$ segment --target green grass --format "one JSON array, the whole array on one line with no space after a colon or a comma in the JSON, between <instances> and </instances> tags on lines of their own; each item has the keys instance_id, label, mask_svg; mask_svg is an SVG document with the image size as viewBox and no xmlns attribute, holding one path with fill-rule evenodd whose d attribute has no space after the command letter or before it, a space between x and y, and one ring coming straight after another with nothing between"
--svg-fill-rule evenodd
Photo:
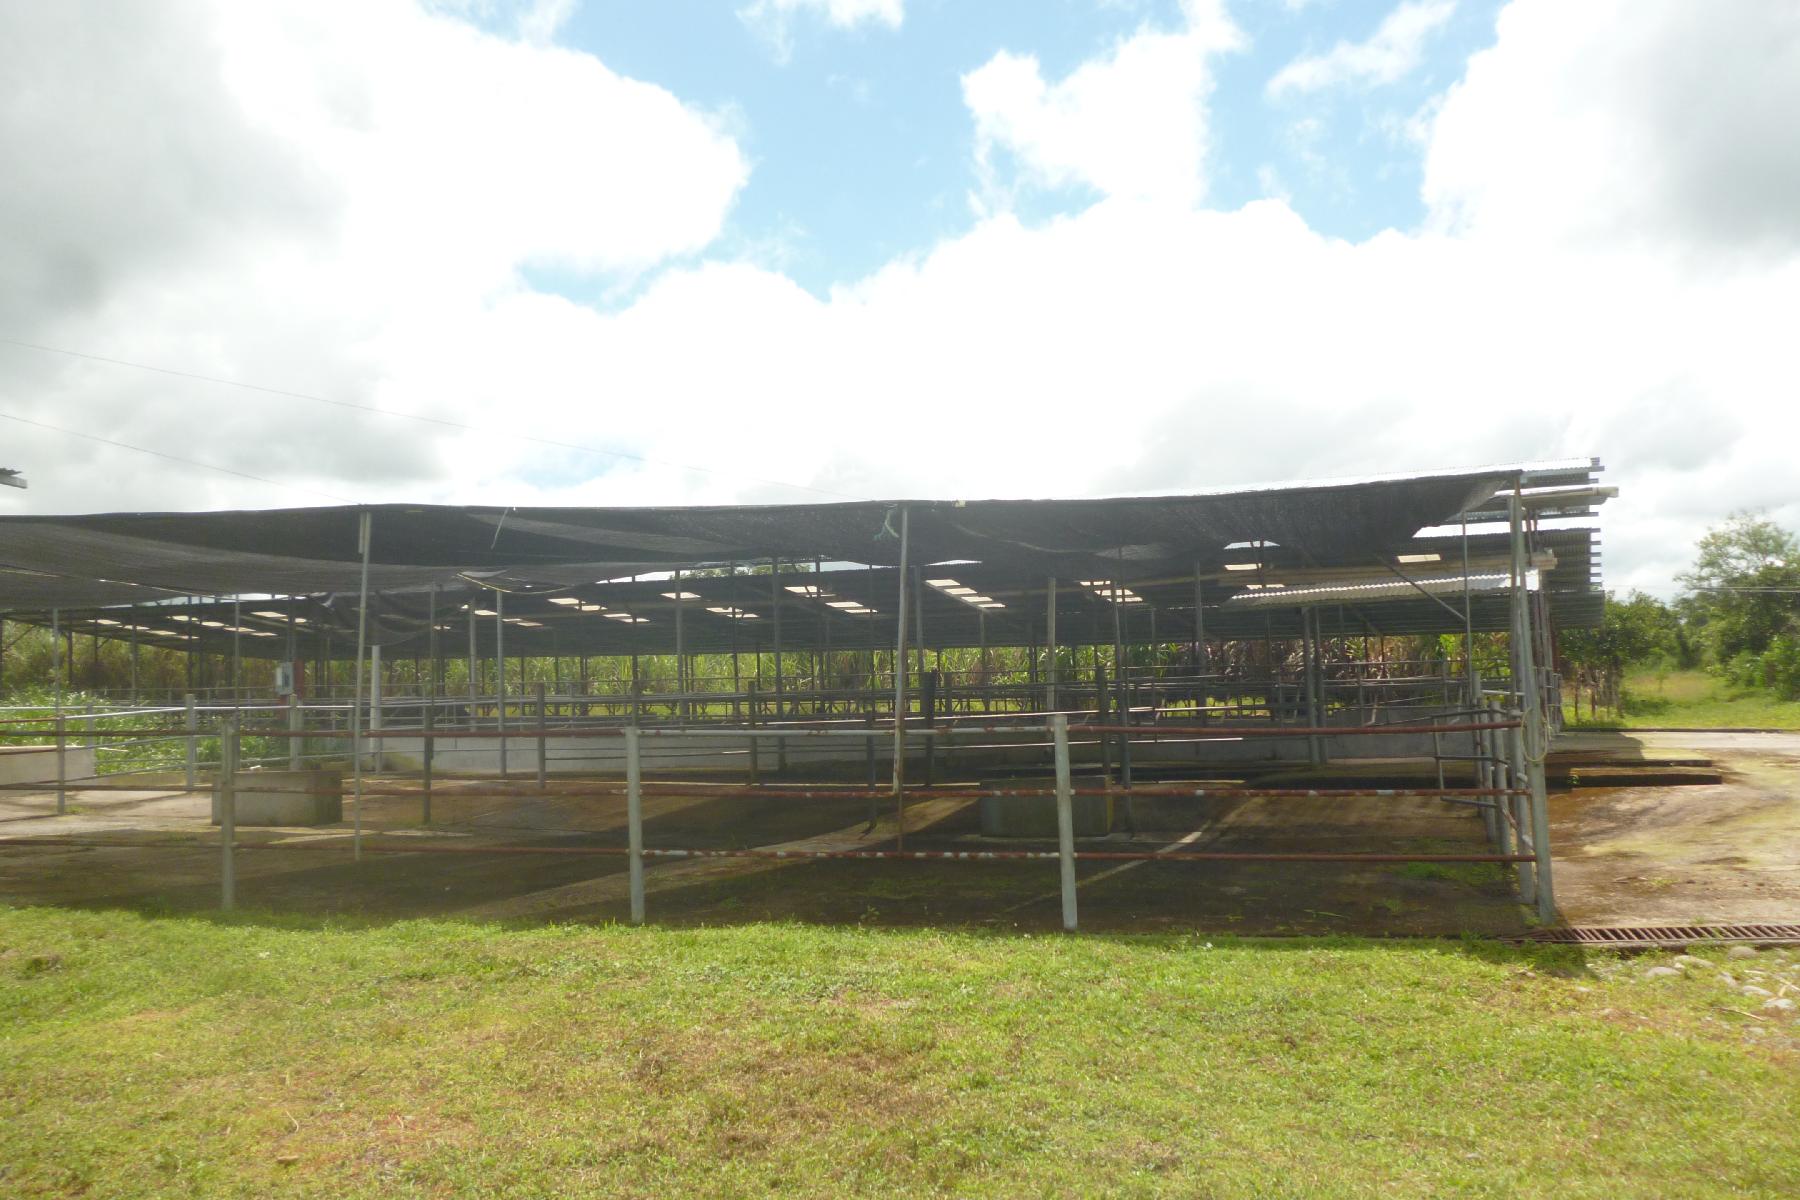
<instances>
[{"instance_id":1,"label":"green grass","mask_svg":"<svg viewBox=\"0 0 1800 1200\"><path fill-rule=\"evenodd\" d=\"M1779 700L1765 689L1736 688L1718 677L1702 671L1630 672L1624 682L1624 715L1602 711L1598 719L1569 719L1569 728L1618 728L1667 727L1699 728L1737 727L1800 729L1800 702Z\"/></svg>"},{"instance_id":2,"label":"green grass","mask_svg":"<svg viewBox=\"0 0 1800 1200\"><path fill-rule=\"evenodd\" d=\"M9 1196L1134 1195L1205 1196L1789 1196L1800 1173L1800 1047L1791 1021L1728 1013L1749 1003L1707 976L1643 982L1644 964L1470 943L1231 942L1176 935L1068 938L775 925L689 930L557 926L518 930L445 922L313 926L266 917L223 921L40 909L0 910L0 1192Z\"/></svg>"}]
</instances>

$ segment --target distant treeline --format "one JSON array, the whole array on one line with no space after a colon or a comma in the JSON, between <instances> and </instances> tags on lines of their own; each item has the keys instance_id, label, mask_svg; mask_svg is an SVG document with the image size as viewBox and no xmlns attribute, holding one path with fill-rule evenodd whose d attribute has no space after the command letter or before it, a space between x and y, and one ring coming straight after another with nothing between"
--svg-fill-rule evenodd
<instances>
[{"instance_id":1,"label":"distant treeline","mask_svg":"<svg viewBox=\"0 0 1800 1200\"><path fill-rule=\"evenodd\" d=\"M1759 513L1739 512L1701 538L1692 568L1677 577L1683 591L1672 604L1635 591L1622 598L1609 597L1604 623L1599 629L1563 631L1560 650L1571 671L1605 703L1618 708L1622 676L1628 667L1650 664L1683 669L1706 667L1740 686L1769 688L1783 699L1800 699L1800 538Z\"/></svg>"}]
</instances>

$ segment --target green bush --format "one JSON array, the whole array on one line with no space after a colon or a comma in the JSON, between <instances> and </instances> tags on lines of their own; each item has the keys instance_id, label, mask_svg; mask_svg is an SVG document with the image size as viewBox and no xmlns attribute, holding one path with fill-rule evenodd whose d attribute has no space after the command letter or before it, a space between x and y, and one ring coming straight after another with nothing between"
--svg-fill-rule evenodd
<instances>
[{"instance_id":1,"label":"green bush","mask_svg":"<svg viewBox=\"0 0 1800 1200\"><path fill-rule=\"evenodd\" d=\"M1742 688L1768 689L1782 700L1800 700L1800 636L1782 634L1772 638L1767 649L1761 653L1742 652L1721 665L1720 672L1729 684Z\"/></svg>"}]
</instances>

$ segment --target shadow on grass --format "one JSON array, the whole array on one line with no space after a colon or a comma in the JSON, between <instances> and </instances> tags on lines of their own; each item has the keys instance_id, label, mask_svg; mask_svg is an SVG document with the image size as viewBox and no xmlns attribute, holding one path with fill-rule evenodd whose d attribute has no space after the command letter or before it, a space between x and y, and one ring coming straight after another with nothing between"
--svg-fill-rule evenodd
<instances>
[{"instance_id":1,"label":"shadow on grass","mask_svg":"<svg viewBox=\"0 0 1800 1200\"><path fill-rule=\"evenodd\" d=\"M1204 952L1233 949L1285 954L1341 949L1468 957L1495 965L1520 967L1560 978L1591 978L1590 947L1526 943L1470 934L1450 936L1380 936L1316 933L1281 936L1242 935L1191 930L1147 931L1100 930L1066 934L971 923L919 926L848 923L824 924L792 918L692 925L651 922L638 928L618 921L562 923L469 920L452 915L400 918L353 912L325 914L256 909L206 912L144 902L130 907L85 905L41 906L67 912L125 913L154 922L192 922L223 929L253 929L300 933L375 933L408 926L446 928L481 935L540 932L548 928L653 937L662 934L700 935L749 931L822 933L854 929L861 934L899 939L948 936L973 942L1012 945L1035 940L1043 944L1084 943L1093 945ZM18 906L0 906L2 913Z\"/></svg>"}]
</instances>

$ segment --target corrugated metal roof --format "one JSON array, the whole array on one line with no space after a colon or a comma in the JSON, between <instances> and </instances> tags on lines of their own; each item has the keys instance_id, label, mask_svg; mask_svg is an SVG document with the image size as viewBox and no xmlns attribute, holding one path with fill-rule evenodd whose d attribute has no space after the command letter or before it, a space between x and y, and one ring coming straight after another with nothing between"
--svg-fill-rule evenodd
<instances>
[{"instance_id":1,"label":"corrugated metal roof","mask_svg":"<svg viewBox=\"0 0 1800 1200\"><path fill-rule=\"evenodd\" d=\"M1210 636L1251 636L1284 624L1293 602L1242 599L1256 582L1340 589L1317 602L1345 609L1345 630L1397 633L1451 628L1444 607L1394 578L1389 565L1400 554L1439 556L1427 573L1456 581L1430 585L1460 593L1461 537L1414 538L1417 531L1489 509L1496 493L1517 486L1561 486L1594 481L1599 464L1585 461L1172 496L1069 500L906 501L803 505L610 508L374 506L370 579L387 645L423 643L427 588L441 589L441 616L492 586L508 591L507 612L539 623L508 634L522 652L596 653L665 652L673 646L673 606L666 581L593 582L758 561L857 563L869 567L773 580L768 573L705 576L687 581L700 600L683 603L683 644L694 652L770 641L777 590L788 645L883 646L893 643L899 511L909 511L913 562L959 564L949 570L1002 605L986 610L927 587L923 614L928 645L971 645L1024 643L1042 634L1047 577L1059 578L1059 641L1111 641L1111 601L1077 581L1116 580L1139 598L1120 612L1133 640L1191 638L1195 574L1204 580ZM350 625L359 570L356 529L361 508L343 507L225 512L0 517L0 610L30 621L56 605L82 631L114 632L100 606L232 595L292 596L251 608L308 616L301 640ZM1541 581L1559 622L1576 623L1598 616L1596 531L1557 529L1533 539L1557 557ZM1491 576L1507 553L1505 535L1479 532L1467 540L1475 574ZM250 639L243 651L277 653L286 639ZM230 641L215 628L187 629L202 645ZM830 599L786 591L809 583L831 590ZM548 604L550 589L587 606ZM200 604L191 610L217 620L222 608ZM636 613L638 620L608 619L606 609ZM281 621L245 618L279 631Z\"/></svg>"}]
</instances>

